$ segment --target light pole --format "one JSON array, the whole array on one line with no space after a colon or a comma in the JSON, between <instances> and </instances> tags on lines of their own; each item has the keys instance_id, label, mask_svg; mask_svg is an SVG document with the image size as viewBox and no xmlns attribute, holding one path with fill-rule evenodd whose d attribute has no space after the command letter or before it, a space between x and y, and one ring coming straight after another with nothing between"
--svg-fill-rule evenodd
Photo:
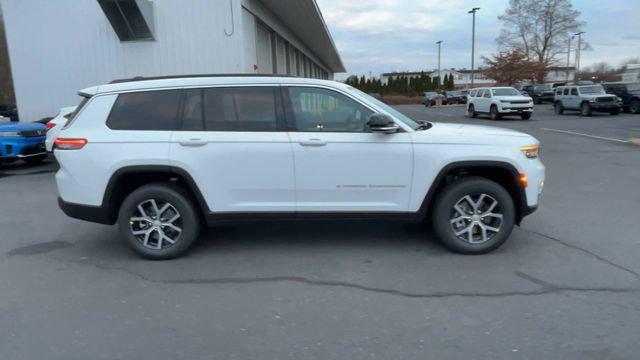
<instances>
[{"instance_id":1,"label":"light pole","mask_svg":"<svg viewBox=\"0 0 640 360\"><path fill-rule=\"evenodd\" d=\"M473 88L474 84L474 63L475 41L475 18L476 12L481 9L479 7L475 7L471 10L467 12L472 14L472 44L471 65L471 88Z\"/></svg>"},{"instance_id":2,"label":"light pole","mask_svg":"<svg viewBox=\"0 0 640 360\"><path fill-rule=\"evenodd\" d=\"M582 31L575 34L574 35L574 36L578 36L578 44L576 49L575 72L575 80L573 80L577 83L579 79L580 60L581 44L581 35L585 33L586 32Z\"/></svg>"},{"instance_id":3,"label":"light pole","mask_svg":"<svg viewBox=\"0 0 640 360\"><path fill-rule=\"evenodd\" d=\"M567 61L566 68L567 66L566 73L566 77L567 83L570 79L570 74L569 70L570 64L571 43L571 42L574 37L575 36L571 36L568 40L568 44Z\"/></svg>"},{"instance_id":4,"label":"light pole","mask_svg":"<svg viewBox=\"0 0 640 360\"><path fill-rule=\"evenodd\" d=\"M441 74L441 44L443 41L441 40L436 42L436 43L438 46L438 85L437 83L438 90L440 90Z\"/></svg>"}]
</instances>

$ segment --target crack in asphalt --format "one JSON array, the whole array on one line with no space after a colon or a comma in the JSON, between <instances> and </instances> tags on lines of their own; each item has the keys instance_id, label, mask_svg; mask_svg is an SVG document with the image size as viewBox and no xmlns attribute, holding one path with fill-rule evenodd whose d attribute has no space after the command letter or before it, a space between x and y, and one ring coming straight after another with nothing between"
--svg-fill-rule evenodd
<instances>
[{"instance_id":1,"label":"crack in asphalt","mask_svg":"<svg viewBox=\"0 0 640 360\"><path fill-rule=\"evenodd\" d=\"M614 288L566 287L556 286L521 272L519 276L540 285L545 284L540 289L531 291L514 291L490 293L474 292L447 292L417 293L388 288L375 287L342 281L314 279L298 276L243 277L202 278L188 279L154 279L125 267L113 267L87 261L63 259L51 256L47 256L61 263L69 263L92 266L102 270L123 272L147 282L162 284L195 284L228 285L264 283L272 283L287 282L303 284L312 286L333 287L361 290L374 293L392 295L407 298L426 298L472 297L493 298L520 296L533 296L571 292L627 293L633 293L640 292L640 289L626 288Z\"/></svg>"},{"instance_id":2,"label":"crack in asphalt","mask_svg":"<svg viewBox=\"0 0 640 360\"><path fill-rule=\"evenodd\" d=\"M566 247L582 252L595 258L600 261L605 263L618 269L628 273L640 280L640 273L633 270L622 265L616 263L589 250L580 247L576 245L571 244L565 241L552 236L541 233L537 231L520 228L520 230L528 233L537 235L556 242Z\"/></svg>"}]
</instances>

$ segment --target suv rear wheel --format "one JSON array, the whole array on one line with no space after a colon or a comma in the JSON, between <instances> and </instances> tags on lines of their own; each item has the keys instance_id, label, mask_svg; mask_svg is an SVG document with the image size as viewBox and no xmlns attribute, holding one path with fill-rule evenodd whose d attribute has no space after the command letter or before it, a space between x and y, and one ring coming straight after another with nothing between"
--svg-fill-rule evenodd
<instances>
[{"instance_id":1,"label":"suv rear wheel","mask_svg":"<svg viewBox=\"0 0 640 360\"><path fill-rule=\"evenodd\" d=\"M189 196L183 189L175 185L158 183L142 186L126 197L119 210L118 221L119 229L127 243L136 253L145 258L156 260L170 259L183 255L195 241L199 234L199 217Z\"/></svg>"},{"instance_id":2,"label":"suv rear wheel","mask_svg":"<svg viewBox=\"0 0 640 360\"><path fill-rule=\"evenodd\" d=\"M515 223L515 207L512 199L508 192L496 182L480 177L468 177L456 181L447 186L439 195L436 200L432 217L434 231L446 247L455 252L466 254L483 254L494 250L503 244L511 233Z\"/></svg>"}]
</instances>

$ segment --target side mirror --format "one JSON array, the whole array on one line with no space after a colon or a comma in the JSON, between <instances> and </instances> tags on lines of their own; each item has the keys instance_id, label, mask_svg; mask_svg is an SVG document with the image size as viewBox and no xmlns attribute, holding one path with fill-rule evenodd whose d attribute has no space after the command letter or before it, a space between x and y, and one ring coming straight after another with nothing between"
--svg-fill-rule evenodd
<instances>
[{"instance_id":1,"label":"side mirror","mask_svg":"<svg viewBox=\"0 0 640 360\"><path fill-rule=\"evenodd\" d=\"M375 113L370 115L367 119L367 124L372 132L389 134L396 133L400 128L393 120L390 116L380 113Z\"/></svg>"}]
</instances>

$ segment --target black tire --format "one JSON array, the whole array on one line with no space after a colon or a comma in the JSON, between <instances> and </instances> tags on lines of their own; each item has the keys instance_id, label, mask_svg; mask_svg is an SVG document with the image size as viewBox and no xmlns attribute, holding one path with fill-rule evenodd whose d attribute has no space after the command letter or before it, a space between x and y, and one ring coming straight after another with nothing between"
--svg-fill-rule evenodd
<instances>
[{"instance_id":1,"label":"black tire","mask_svg":"<svg viewBox=\"0 0 640 360\"><path fill-rule=\"evenodd\" d=\"M521 116L520 114L522 120L529 120L531 118L532 114L533 113L527 112L523 112L522 114L521 112Z\"/></svg>"},{"instance_id":2,"label":"black tire","mask_svg":"<svg viewBox=\"0 0 640 360\"><path fill-rule=\"evenodd\" d=\"M640 100L638 99L633 99L630 103L629 107L629 111L634 114L640 114Z\"/></svg>"},{"instance_id":3,"label":"black tire","mask_svg":"<svg viewBox=\"0 0 640 360\"><path fill-rule=\"evenodd\" d=\"M199 235L200 227L200 217L190 196L185 190L175 185L162 183L156 183L143 186L137 189L127 196L120 207L118 217L118 227L124 239L131 249L143 258L154 260L165 260L178 257L186 253ZM148 246L144 245L142 239L133 234L133 224L129 221L139 212L138 205L150 199L160 203L168 203L176 209L180 216L178 219L181 230L178 236L174 238L175 243L163 247L164 241L160 242L160 249L151 249L152 241L158 239L150 239ZM163 228L163 233L170 230ZM156 237L159 233L155 231Z\"/></svg>"},{"instance_id":4,"label":"black tire","mask_svg":"<svg viewBox=\"0 0 640 360\"><path fill-rule=\"evenodd\" d=\"M559 101L554 103L554 110L556 115L562 115L564 111L564 107L562 103Z\"/></svg>"},{"instance_id":5,"label":"black tire","mask_svg":"<svg viewBox=\"0 0 640 360\"><path fill-rule=\"evenodd\" d=\"M609 111L610 114L616 116L620 114L620 109L613 109Z\"/></svg>"},{"instance_id":6,"label":"black tire","mask_svg":"<svg viewBox=\"0 0 640 360\"><path fill-rule=\"evenodd\" d=\"M468 117L473 118L477 118L477 113L473 104L470 104L468 107Z\"/></svg>"},{"instance_id":7,"label":"black tire","mask_svg":"<svg viewBox=\"0 0 640 360\"><path fill-rule=\"evenodd\" d=\"M593 110L590 104L586 102L585 102L581 104L580 109L581 116L588 117L592 116Z\"/></svg>"},{"instance_id":8,"label":"black tire","mask_svg":"<svg viewBox=\"0 0 640 360\"><path fill-rule=\"evenodd\" d=\"M490 112L490 119L493 120L499 120L501 119L501 115L499 114L498 109L496 105L491 105Z\"/></svg>"},{"instance_id":9,"label":"black tire","mask_svg":"<svg viewBox=\"0 0 640 360\"><path fill-rule=\"evenodd\" d=\"M463 254L485 254L498 248L508 239L514 227L516 215L514 202L509 194L502 186L497 183L482 177L468 177L455 181L444 188L436 198L432 215L433 230L445 247L455 252ZM503 217L497 231L488 240L478 243L474 243L461 239L454 231L454 226L451 222L452 218L458 214L454 209L455 205L467 195L479 197L478 194L487 194L499 203L493 211L500 211ZM479 229L479 225L474 225L472 229ZM466 231L462 237L470 235ZM471 237L475 236L472 230Z\"/></svg>"},{"instance_id":10,"label":"black tire","mask_svg":"<svg viewBox=\"0 0 640 360\"><path fill-rule=\"evenodd\" d=\"M39 164L47 158L47 157L46 153L45 155L34 156L25 158L23 158L23 161L28 164L31 165Z\"/></svg>"}]
</instances>

